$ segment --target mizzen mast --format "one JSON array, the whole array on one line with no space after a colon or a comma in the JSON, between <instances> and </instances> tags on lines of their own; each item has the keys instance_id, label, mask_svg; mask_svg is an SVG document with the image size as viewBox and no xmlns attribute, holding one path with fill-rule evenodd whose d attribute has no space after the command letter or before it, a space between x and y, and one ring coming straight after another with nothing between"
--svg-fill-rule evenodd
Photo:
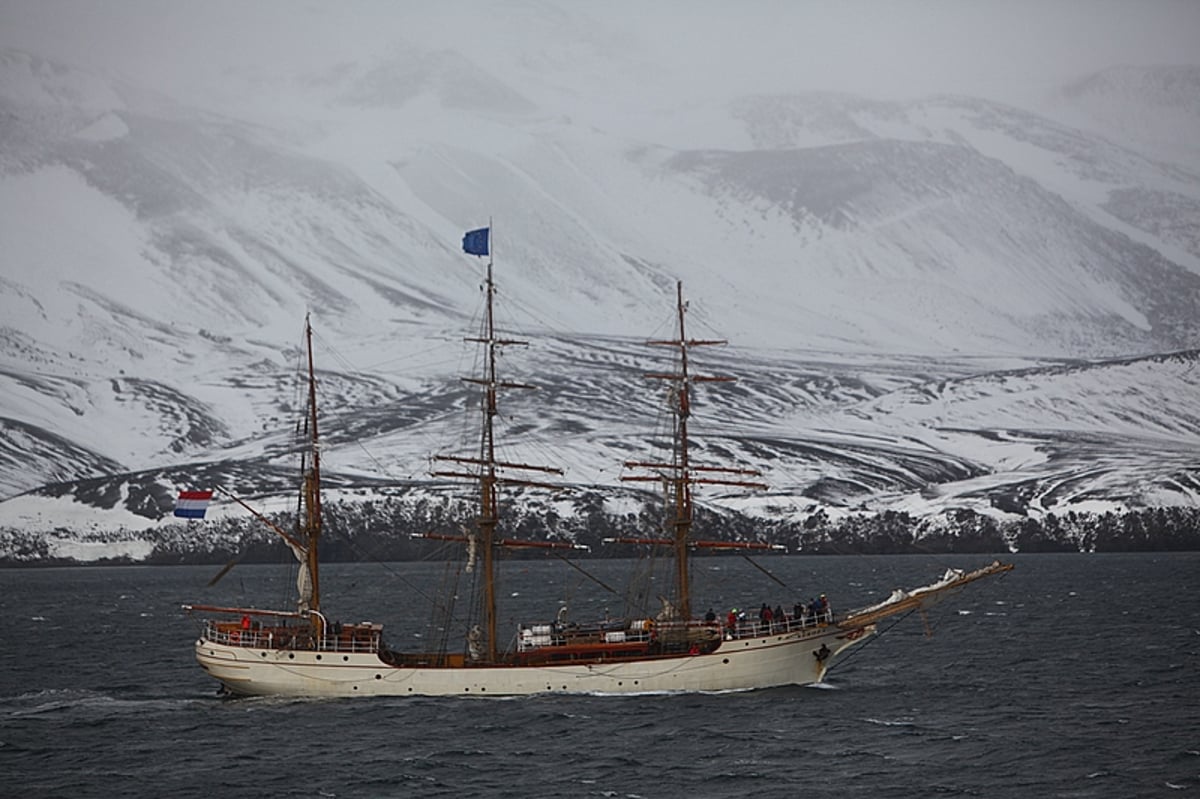
<instances>
[{"instance_id":1,"label":"mizzen mast","mask_svg":"<svg viewBox=\"0 0 1200 799\"><path fill-rule=\"evenodd\" d=\"M320 611L318 542L321 534L322 520L320 481L320 454L315 373L312 342L312 329L309 317L306 313L305 330L307 353L308 385L308 411L307 420L309 429L310 463L303 477L303 532L306 544L305 558L311 584L311 596L308 601L309 607L301 610ZM302 595L301 603L305 602Z\"/></svg>"},{"instance_id":2,"label":"mizzen mast","mask_svg":"<svg viewBox=\"0 0 1200 799\"><path fill-rule=\"evenodd\" d=\"M646 374L646 378L665 380L671 384L669 395L673 417L673 450L671 462L626 461L625 467L649 470L652 474L622 476L623 481L664 482L674 515L670 523L672 535L669 540L629 539L637 543L658 543L672 546L676 562L676 610L683 621L691 619L689 549L697 543L689 539L694 516L692 486L696 484L721 485L765 489L766 485L756 481L734 479L738 475L752 477L761 476L757 470L714 466L698 466L691 463L688 424L691 412L691 393L693 384L704 382L735 382L736 377L692 375L689 369L688 352L693 347L727 344L725 340L688 339L685 327L686 304L683 299L681 281L677 281L677 339L647 341L648 345L672 347L677 350L677 372Z\"/></svg>"}]
</instances>

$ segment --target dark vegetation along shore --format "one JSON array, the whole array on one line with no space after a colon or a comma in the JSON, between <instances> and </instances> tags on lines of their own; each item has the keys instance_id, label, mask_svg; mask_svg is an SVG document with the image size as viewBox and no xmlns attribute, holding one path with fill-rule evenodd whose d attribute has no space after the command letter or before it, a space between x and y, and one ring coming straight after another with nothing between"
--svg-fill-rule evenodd
<instances>
[{"instance_id":1,"label":"dark vegetation along shore","mask_svg":"<svg viewBox=\"0 0 1200 799\"><path fill-rule=\"evenodd\" d=\"M902 512L859 513L833 518L823 510L774 520L698 509L695 530L696 538L781 544L791 554L862 554L1200 551L1200 508L1175 506L1096 514L1077 512L1003 520L969 510L955 510L934 518L918 518ZM103 557L85 563L218 564L236 558L244 562L278 562L283 544L260 522L246 515L188 523L173 523L143 530L29 532L0 528L0 566L71 565L85 561L59 556L59 543L77 541L95 545L141 542L145 557ZM455 545L413 537L424 532L457 535L474 520L468 503L438 497L334 502L326 504L321 558L327 562L396 561L452 557ZM535 540L571 541L589 548L572 552L572 558L629 557L640 554L635 546L605 544L603 538L661 528L659 508L649 503L637 513L615 514L605 511L602 495L585 496L571 516L562 516L546 506L516 505L501 508L506 536ZM517 551L508 557L544 558L544 550ZM282 517L276 521L285 527L291 523Z\"/></svg>"}]
</instances>

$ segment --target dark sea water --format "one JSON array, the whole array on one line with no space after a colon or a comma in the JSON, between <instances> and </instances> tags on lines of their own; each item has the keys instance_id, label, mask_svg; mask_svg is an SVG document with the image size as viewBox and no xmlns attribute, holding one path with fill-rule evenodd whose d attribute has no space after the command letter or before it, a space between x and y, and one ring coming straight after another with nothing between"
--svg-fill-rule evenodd
<instances>
[{"instance_id":1,"label":"dark sea water","mask_svg":"<svg viewBox=\"0 0 1200 799\"><path fill-rule=\"evenodd\" d=\"M1015 572L977 584L939 606L930 616L931 639L915 614L856 650L819 686L731 694L678 696L300 700L222 698L191 657L198 624L179 610L181 602L270 601L285 579L265 566L239 566L215 589L204 588L214 570L206 567L122 567L0 571L0 602L6 627L0 652L0 794L17 797L421 797L425 796L572 797L1112 797L1200 796L1200 553L1181 554L1017 556ZM759 560L797 594L828 593L837 610L876 601L892 588L936 580L946 566L983 566L988 557L900 557L778 557ZM402 646L423 628L406 611L405 594L434 582L442 567L432 564L326 566L324 607L349 619L384 621L390 642ZM589 595L596 586L558 561L518 564L505 586L506 605L530 621L536 606L551 614L563 597L582 613L611 600ZM697 560L697 592L717 609L797 599L739 557ZM614 585L628 562L585 563L596 576Z\"/></svg>"}]
</instances>

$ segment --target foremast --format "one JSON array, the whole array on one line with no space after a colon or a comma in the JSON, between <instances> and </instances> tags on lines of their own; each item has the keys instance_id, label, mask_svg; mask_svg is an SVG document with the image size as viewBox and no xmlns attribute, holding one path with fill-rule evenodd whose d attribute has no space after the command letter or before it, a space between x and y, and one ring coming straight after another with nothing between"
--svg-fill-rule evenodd
<instances>
[{"instance_id":1,"label":"foremast","mask_svg":"<svg viewBox=\"0 0 1200 799\"><path fill-rule=\"evenodd\" d=\"M320 471L320 447L315 369L312 342L313 334L310 315L306 313L304 330L307 378L307 409L296 422L295 443L301 454L298 507L291 533L235 494L220 486L214 489L236 502L281 538L292 552L298 563L297 586L297 606L295 611L282 611L203 605L184 605L185 609L259 616L308 619L315 641L324 635L324 624L320 609L319 564L319 541L322 530ZM227 564L208 584L214 586L237 562L237 558Z\"/></svg>"},{"instance_id":2,"label":"foremast","mask_svg":"<svg viewBox=\"0 0 1200 799\"><path fill-rule=\"evenodd\" d=\"M305 590L301 586L298 610L303 613L311 610L315 625L319 624L320 613L319 558L319 541L322 529L321 491L320 484L320 447L315 373L312 340L313 333L309 317L306 313L305 324L305 335L307 354L308 386L308 413L306 417L308 430L308 452L307 467L302 459L302 512L299 516L304 543L304 561L311 584L306 604ZM296 552L298 559L301 553Z\"/></svg>"},{"instance_id":3,"label":"foremast","mask_svg":"<svg viewBox=\"0 0 1200 799\"><path fill-rule=\"evenodd\" d=\"M766 485L760 482L735 478L761 476L758 470L715 466L698 466L691 463L688 424L691 413L692 385L704 382L734 382L737 378L730 376L701 376L690 373L688 354L692 347L726 345L726 340L689 339L686 332L685 317L687 306L683 298L682 281L677 281L677 338L647 341L647 345L671 347L677 351L677 367L675 372L646 374L645 378L669 381L670 387L668 394L673 421L673 441L671 462L625 461L625 467L649 470L654 474L623 475L621 479L627 481L662 482L666 488L668 505L672 508L672 516L668 523L672 538L665 540L617 538L616 542L666 544L672 547L676 565L676 594L674 604L677 615L683 621L691 620L690 575L689 553L693 546L740 548L774 548L769 545L743 545L721 542L699 542L691 540L691 529L694 518L692 487L697 484L723 485L759 489L765 489Z\"/></svg>"},{"instance_id":4,"label":"foremast","mask_svg":"<svg viewBox=\"0 0 1200 799\"><path fill-rule=\"evenodd\" d=\"M218 487L219 491L236 501L283 539L298 562L296 615L309 618L318 637L323 631L320 610L319 559L319 542L322 531L320 456L316 378L312 343L313 333L309 314L306 314L304 333L306 351L307 389L307 410L296 422L295 444L301 455L298 506L292 533L287 532L237 496Z\"/></svg>"},{"instance_id":5,"label":"foremast","mask_svg":"<svg viewBox=\"0 0 1200 799\"><path fill-rule=\"evenodd\" d=\"M485 313L480 336L465 338L484 347L484 374L480 377L464 377L463 381L481 386L483 390L481 435L478 458L440 455L434 458L473 467L475 471L432 471L433 476L463 478L477 481L479 488L479 508L475 531L466 536L470 558L479 553L482 567L481 615L483 620L482 641L472 642L472 648L480 644L478 658L492 664L499 659L498 638L495 553L498 547L544 546L553 547L558 545L539 542L524 542L498 538L496 534L499 519L498 488L501 484L550 488L559 488L552 484L502 475L501 470L535 471L562 475L562 469L499 460L496 455L494 423L498 407L498 394L501 389L536 389L533 385L499 380L496 367L497 355L502 347L516 345L527 346L528 342L498 337L496 332L494 314L495 285L493 279L493 261L489 245L485 285ZM461 540L458 536L438 536L442 538Z\"/></svg>"}]
</instances>

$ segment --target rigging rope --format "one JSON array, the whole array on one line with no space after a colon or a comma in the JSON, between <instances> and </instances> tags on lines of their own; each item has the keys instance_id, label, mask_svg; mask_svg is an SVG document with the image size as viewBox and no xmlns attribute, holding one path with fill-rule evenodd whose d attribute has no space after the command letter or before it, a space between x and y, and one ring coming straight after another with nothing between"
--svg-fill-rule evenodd
<instances>
[{"instance_id":1,"label":"rigging rope","mask_svg":"<svg viewBox=\"0 0 1200 799\"><path fill-rule=\"evenodd\" d=\"M839 661L838 665L843 665L857 655L868 646L873 643L914 612L916 607L896 619L883 630L877 632L852 650L852 651Z\"/></svg>"},{"instance_id":2,"label":"rigging rope","mask_svg":"<svg viewBox=\"0 0 1200 799\"><path fill-rule=\"evenodd\" d=\"M756 562L752 558L744 554L740 556L757 569L765 574L782 587L798 595L798 591L783 581L767 569Z\"/></svg>"},{"instance_id":3,"label":"rigging rope","mask_svg":"<svg viewBox=\"0 0 1200 799\"><path fill-rule=\"evenodd\" d=\"M577 570L586 577L616 596L620 596L620 593L604 582L564 556L558 553L553 553L554 555L568 565Z\"/></svg>"}]
</instances>

